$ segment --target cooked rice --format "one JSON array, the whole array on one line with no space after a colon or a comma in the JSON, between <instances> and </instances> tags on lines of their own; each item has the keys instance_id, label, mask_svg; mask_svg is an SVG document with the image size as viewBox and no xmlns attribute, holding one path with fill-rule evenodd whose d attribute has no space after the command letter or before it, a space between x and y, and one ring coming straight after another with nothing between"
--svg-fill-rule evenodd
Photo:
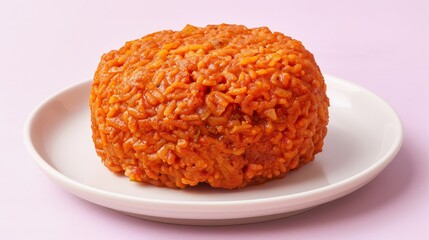
<instances>
[{"instance_id":1,"label":"cooked rice","mask_svg":"<svg viewBox=\"0 0 429 240\"><path fill-rule=\"evenodd\" d=\"M180 188L206 183L213 187L231 189L282 177L290 170L298 168L314 159L315 154L322 151L323 141L327 131L329 102L323 77L311 53L298 41L277 32L272 32L266 27L250 29L243 26L222 24L200 28L188 25L181 31L160 31L126 43L123 47L103 55L94 77L90 98L90 103L93 139L97 153L106 167L112 171L124 174L134 181L175 188Z\"/></svg>"}]
</instances>

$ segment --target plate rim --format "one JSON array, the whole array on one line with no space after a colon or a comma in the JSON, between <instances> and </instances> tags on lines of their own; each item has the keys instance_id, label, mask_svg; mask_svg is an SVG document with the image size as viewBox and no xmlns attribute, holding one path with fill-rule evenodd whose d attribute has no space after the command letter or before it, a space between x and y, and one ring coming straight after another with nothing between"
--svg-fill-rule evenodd
<instances>
[{"instance_id":1,"label":"plate rim","mask_svg":"<svg viewBox=\"0 0 429 240\"><path fill-rule=\"evenodd\" d=\"M300 209L304 206L323 199L321 204L341 197L365 185L380 173L395 157L402 146L404 137L402 121L396 111L384 100L372 92L359 85L328 74L323 74L329 89L329 82L336 82L369 94L387 109L397 123L398 137L388 150L373 163L365 169L340 181L328 185L305 191L281 196L240 200L212 201L202 201L152 199L136 196L132 196L101 189L87 185L67 176L49 164L38 152L32 140L32 127L38 114L52 101L62 95L70 92L86 85L90 85L92 80L88 80L77 83L63 89L51 95L36 106L30 114L25 123L23 131L25 147L29 152L33 160L55 183L60 185L66 190L79 197L105 207L112 208L111 206L107 206L96 202L88 195L96 195L96 197L102 197L132 204L137 204L145 206L147 204L152 205L151 208L142 208L145 212L149 209L156 210L162 207L180 207L191 206L196 210L200 210L209 207L222 207L231 210L235 210L236 206L257 206L266 205L263 209L267 214L247 214L250 217L263 216L269 214L269 210L274 211L280 207L288 211ZM289 204L291 202L308 198L307 201L300 201L296 204ZM153 216L165 217L165 214L152 214L146 215ZM311 200L308 196L314 196ZM185 212L189 213L188 207ZM195 219L195 216L188 218ZM176 215L181 212L177 211ZM80 194L76 193L78 190Z\"/></svg>"}]
</instances>

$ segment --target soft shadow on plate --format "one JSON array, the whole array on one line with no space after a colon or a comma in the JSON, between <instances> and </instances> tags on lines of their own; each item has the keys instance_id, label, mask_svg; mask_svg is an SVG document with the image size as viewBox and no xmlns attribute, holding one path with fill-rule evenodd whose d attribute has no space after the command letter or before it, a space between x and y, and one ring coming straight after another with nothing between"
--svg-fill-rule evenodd
<instances>
[{"instance_id":1,"label":"soft shadow on plate","mask_svg":"<svg viewBox=\"0 0 429 240\"><path fill-rule=\"evenodd\" d=\"M405 140L404 145L392 163L373 181L364 187L342 198L315 208L303 213L271 221L250 224L229 226L195 226L171 224L167 226L179 234L192 232L196 234L202 234L213 235L218 234L220 230L231 237L240 236L240 230L253 233L255 237L264 236L268 233L276 232L280 230L290 232L299 232L312 226L318 226L325 225L333 228L341 222L348 221L353 221L360 217L369 214L378 209L381 209L396 201L405 194L410 185L413 181L413 176L415 173L414 164L416 160L413 148ZM161 224L166 223L155 222L128 216L88 203L82 201L82 204L88 204L97 208L99 213L105 216L119 218L129 225L133 225L138 229L143 224L148 227L157 227ZM397 176L402 176L399 180Z\"/></svg>"}]
</instances>

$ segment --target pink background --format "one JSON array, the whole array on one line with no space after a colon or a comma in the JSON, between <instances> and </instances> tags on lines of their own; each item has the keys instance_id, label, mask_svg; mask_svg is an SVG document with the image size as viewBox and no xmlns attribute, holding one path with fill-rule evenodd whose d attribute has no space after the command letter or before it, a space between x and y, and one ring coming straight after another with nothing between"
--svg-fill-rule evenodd
<instances>
[{"instance_id":1,"label":"pink background","mask_svg":"<svg viewBox=\"0 0 429 240\"><path fill-rule=\"evenodd\" d=\"M429 52L429 1L246 1L156 1L0 1L0 161L0 231L3 239L197 239L377 239L422 239L428 237L429 191L429 148L428 144L429 126L428 88ZM323 72L340 77L363 86L386 100L399 114L403 122L405 134L404 145L396 158L375 180L352 194L302 214L275 221L240 226L202 227L162 224L134 218L91 204L68 193L51 181L32 161L23 144L22 129L27 116L36 105L52 94L68 86L91 78L102 53L119 47L125 42L155 31L166 29L180 30L187 23L199 26L226 22L244 24L250 27L266 26L301 40L308 49L313 52Z\"/></svg>"}]
</instances>

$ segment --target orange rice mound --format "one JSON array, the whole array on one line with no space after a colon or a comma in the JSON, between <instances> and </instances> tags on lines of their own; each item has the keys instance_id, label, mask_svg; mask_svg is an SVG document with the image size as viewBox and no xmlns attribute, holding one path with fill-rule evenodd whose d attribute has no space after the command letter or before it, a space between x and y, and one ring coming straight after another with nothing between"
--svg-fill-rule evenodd
<instances>
[{"instance_id":1,"label":"orange rice mound","mask_svg":"<svg viewBox=\"0 0 429 240\"><path fill-rule=\"evenodd\" d=\"M323 141L327 133L329 99L326 94L326 86L321 72L312 55L300 42L278 32L272 32L266 27L249 29L244 26L221 24L201 28L188 25L181 31L160 31L126 43L123 47L103 55L95 74L90 95L90 104L93 138L97 154L108 169L127 176L133 181L144 182L159 186L178 188L206 183L215 188L233 189L282 177L290 170L295 169L313 160L316 154L322 151Z\"/></svg>"}]
</instances>

